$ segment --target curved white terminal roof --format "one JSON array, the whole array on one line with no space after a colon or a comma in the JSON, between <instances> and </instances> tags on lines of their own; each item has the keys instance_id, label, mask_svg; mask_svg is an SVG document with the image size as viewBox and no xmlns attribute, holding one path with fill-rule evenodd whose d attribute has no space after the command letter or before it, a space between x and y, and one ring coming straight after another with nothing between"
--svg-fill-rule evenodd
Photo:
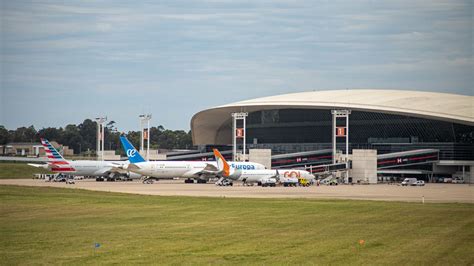
<instances>
[{"instance_id":1,"label":"curved white terminal roof","mask_svg":"<svg viewBox=\"0 0 474 266\"><path fill-rule=\"evenodd\" d=\"M230 118L232 112L251 112L270 109L306 108L311 109L337 109L341 108L362 111L407 115L411 116L459 123L469 125L474 125L474 97L454 94L429 92L398 90L355 89L349 90L314 91L279 95L248 100L215 107L204 110L194 115L191 121L191 126L194 145L207 144L227 144L228 141L218 139L218 131Z\"/></svg>"}]
</instances>

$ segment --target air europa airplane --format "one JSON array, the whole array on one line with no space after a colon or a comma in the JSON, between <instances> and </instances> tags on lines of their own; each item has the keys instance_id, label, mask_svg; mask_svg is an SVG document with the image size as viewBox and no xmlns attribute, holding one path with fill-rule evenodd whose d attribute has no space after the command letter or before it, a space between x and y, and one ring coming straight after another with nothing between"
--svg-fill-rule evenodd
<instances>
[{"instance_id":1,"label":"air europa airplane","mask_svg":"<svg viewBox=\"0 0 474 266\"><path fill-rule=\"evenodd\" d=\"M124 149L130 162L130 164L124 166L124 169L140 174L156 178L172 178L176 177L206 180L212 177L217 177L219 173L216 162L188 161L146 161L129 141L126 137L122 136L120 138ZM251 170L266 169L262 164L249 162L230 162L229 167L236 169L244 169Z\"/></svg>"}]
</instances>

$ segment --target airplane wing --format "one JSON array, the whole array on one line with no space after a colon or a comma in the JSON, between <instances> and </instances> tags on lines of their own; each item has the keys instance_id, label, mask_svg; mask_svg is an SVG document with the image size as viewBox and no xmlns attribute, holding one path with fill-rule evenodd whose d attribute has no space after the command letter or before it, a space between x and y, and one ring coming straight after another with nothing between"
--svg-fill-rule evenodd
<instances>
[{"instance_id":1,"label":"airplane wing","mask_svg":"<svg viewBox=\"0 0 474 266\"><path fill-rule=\"evenodd\" d=\"M208 179L210 178L219 176L221 173L217 167L211 164L206 164L206 166L201 170L196 171L193 175L202 179Z\"/></svg>"},{"instance_id":2,"label":"airplane wing","mask_svg":"<svg viewBox=\"0 0 474 266\"><path fill-rule=\"evenodd\" d=\"M76 170L67 163L69 162L63 161L57 161L55 162L50 162L46 164L38 164L28 163L28 165L35 167L47 169L47 170L55 172L62 172L60 173L69 172L73 172Z\"/></svg>"},{"instance_id":3,"label":"airplane wing","mask_svg":"<svg viewBox=\"0 0 474 266\"><path fill-rule=\"evenodd\" d=\"M280 175L277 169L276 172L274 176L271 177L274 178L278 181L276 182L280 182Z\"/></svg>"},{"instance_id":4,"label":"airplane wing","mask_svg":"<svg viewBox=\"0 0 474 266\"><path fill-rule=\"evenodd\" d=\"M207 163L205 167L204 166L203 171L213 171L217 172L219 171L217 167L215 165Z\"/></svg>"},{"instance_id":5,"label":"airplane wing","mask_svg":"<svg viewBox=\"0 0 474 266\"><path fill-rule=\"evenodd\" d=\"M219 171L217 167L211 164L206 164L206 166L205 167L201 169L197 169L189 171L184 175L184 177L195 178L203 179L207 179L215 177L218 177L221 172Z\"/></svg>"},{"instance_id":6,"label":"airplane wing","mask_svg":"<svg viewBox=\"0 0 474 266\"><path fill-rule=\"evenodd\" d=\"M121 174L125 174L129 172L125 169L121 167L116 167L114 166L110 168L109 172L115 172Z\"/></svg>"},{"instance_id":7,"label":"airplane wing","mask_svg":"<svg viewBox=\"0 0 474 266\"><path fill-rule=\"evenodd\" d=\"M141 169L139 166L133 163L131 163L127 165L126 169L131 170L131 171Z\"/></svg>"},{"instance_id":8,"label":"airplane wing","mask_svg":"<svg viewBox=\"0 0 474 266\"><path fill-rule=\"evenodd\" d=\"M140 168L140 167L132 163L128 164L129 163L125 164L112 163L110 166L110 168L105 172L111 173L128 174L126 173L132 172L135 170L141 169Z\"/></svg>"},{"instance_id":9,"label":"airplane wing","mask_svg":"<svg viewBox=\"0 0 474 266\"><path fill-rule=\"evenodd\" d=\"M50 166L47 164L40 164L28 163L27 165L39 168L42 168L46 169Z\"/></svg>"},{"instance_id":10,"label":"airplane wing","mask_svg":"<svg viewBox=\"0 0 474 266\"><path fill-rule=\"evenodd\" d=\"M122 162L106 162L95 174L99 175L108 176L112 176L116 174L129 174L133 168L137 169L139 168L135 165L131 166L129 165L133 165L128 163L128 161L124 161Z\"/></svg>"},{"instance_id":11,"label":"airplane wing","mask_svg":"<svg viewBox=\"0 0 474 266\"><path fill-rule=\"evenodd\" d=\"M129 172L127 170L128 163L122 163L112 162L108 165L111 167L109 171L112 172L116 172L122 174Z\"/></svg>"},{"instance_id":12,"label":"airplane wing","mask_svg":"<svg viewBox=\"0 0 474 266\"><path fill-rule=\"evenodd\" d=\"M40 168L48 169L55 168L63 167L65 165L61 163L52 163L40 164L28 163L27 165L35 167Z\"/></svg>"},{"instance_id":13,"label":"airplane wing","mask_svg":"<svg viewBox=\"0 0 474 266\"><path fill-rule=\"evenodd\" d=\"M124 173L126 172L136 170L141 168L137 165L133 163L123 163L111 162L110 165L111 169L117 171L123 171Z\"/></svg>"}]
</instances>

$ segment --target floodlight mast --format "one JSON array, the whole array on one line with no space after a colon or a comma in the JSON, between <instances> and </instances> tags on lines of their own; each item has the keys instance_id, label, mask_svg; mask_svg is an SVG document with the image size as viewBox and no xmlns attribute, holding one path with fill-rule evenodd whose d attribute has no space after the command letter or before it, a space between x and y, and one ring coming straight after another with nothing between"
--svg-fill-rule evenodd
<instances>
[{"instance_id":1,"label":"floodlight mast","mask_svg":"<svg viewBox=\"0 0 474 266\"><path fill-rule=\"evenodd\" d=\"M346 141L346 153L345 160L348 161L349 155L349 115L351 114L351 110L331 110L332 118L332 138L333 158L332 162L336 164L336 151L337 137L344 137ZM337 123L337 118L345 118L345 128L343 128L343 132L339 132L338 130Z\"/></svg>"},{"instance_id":2,"label":"floodlight mast","mask_svg":"<svg viewBox=\"0 0 474 266\"><path fill-rule=\"evenodd\" d=\"M107 120L107 117L97 117L95 119L97 123L97 149L96 147L97 160L104 160L104 136L105 138L104 124Z\"/></svg>"},{"instance_id":3,"label":"floodlight mast","mask_svg":"<svg viewBox=\"0 0 474 266\"><path fill-rule=\"evenodd\" d=\"M233 130L232 134L233 138L233 161L238 161L237 154L237 138L242 138L243 142L243 149L241 154L244 161L247 159L245 158L246 152L246 118L249 114L246 112L240 112L236 113L231 114L233 118ZM243 122L243 127L241 128L237 128L237 120L242 120Z\"/></svg>"},{"instance_id":4,"label":"floodlight mast","mask_svg":"<svg viewBox=\"0 0 474 266\"><path fill-rule=\"evenodd\" d=\"M152 115L150 114L143 114L139 115L140 124L141 134L140 151L142 152L144 149L144 124L146 121L147 125L147 132L146 139L147 137L147 142L146 159L149 160L149 156L150 138L150 121L152 117Z\"/></svg>"}]
</instances>

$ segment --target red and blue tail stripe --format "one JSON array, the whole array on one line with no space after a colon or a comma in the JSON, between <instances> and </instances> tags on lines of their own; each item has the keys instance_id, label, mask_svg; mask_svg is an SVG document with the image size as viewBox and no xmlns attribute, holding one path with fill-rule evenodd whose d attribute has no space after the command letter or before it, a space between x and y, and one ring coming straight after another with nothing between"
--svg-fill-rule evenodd
<instances>
[{"instance_id":1,"label":"red and blue tail stripe","mask_svg":"<svg viewBox=\"0 0 474 266\"><path fill-rule=\"evenodd\" d=\"M68 161L64 159L48 140L41 138L41 142L45 150L46 154L48 158L48 164L50 165L51 171L56 172L75 172L76 170L70 165Z\"/></svg>"}]
</instances>

